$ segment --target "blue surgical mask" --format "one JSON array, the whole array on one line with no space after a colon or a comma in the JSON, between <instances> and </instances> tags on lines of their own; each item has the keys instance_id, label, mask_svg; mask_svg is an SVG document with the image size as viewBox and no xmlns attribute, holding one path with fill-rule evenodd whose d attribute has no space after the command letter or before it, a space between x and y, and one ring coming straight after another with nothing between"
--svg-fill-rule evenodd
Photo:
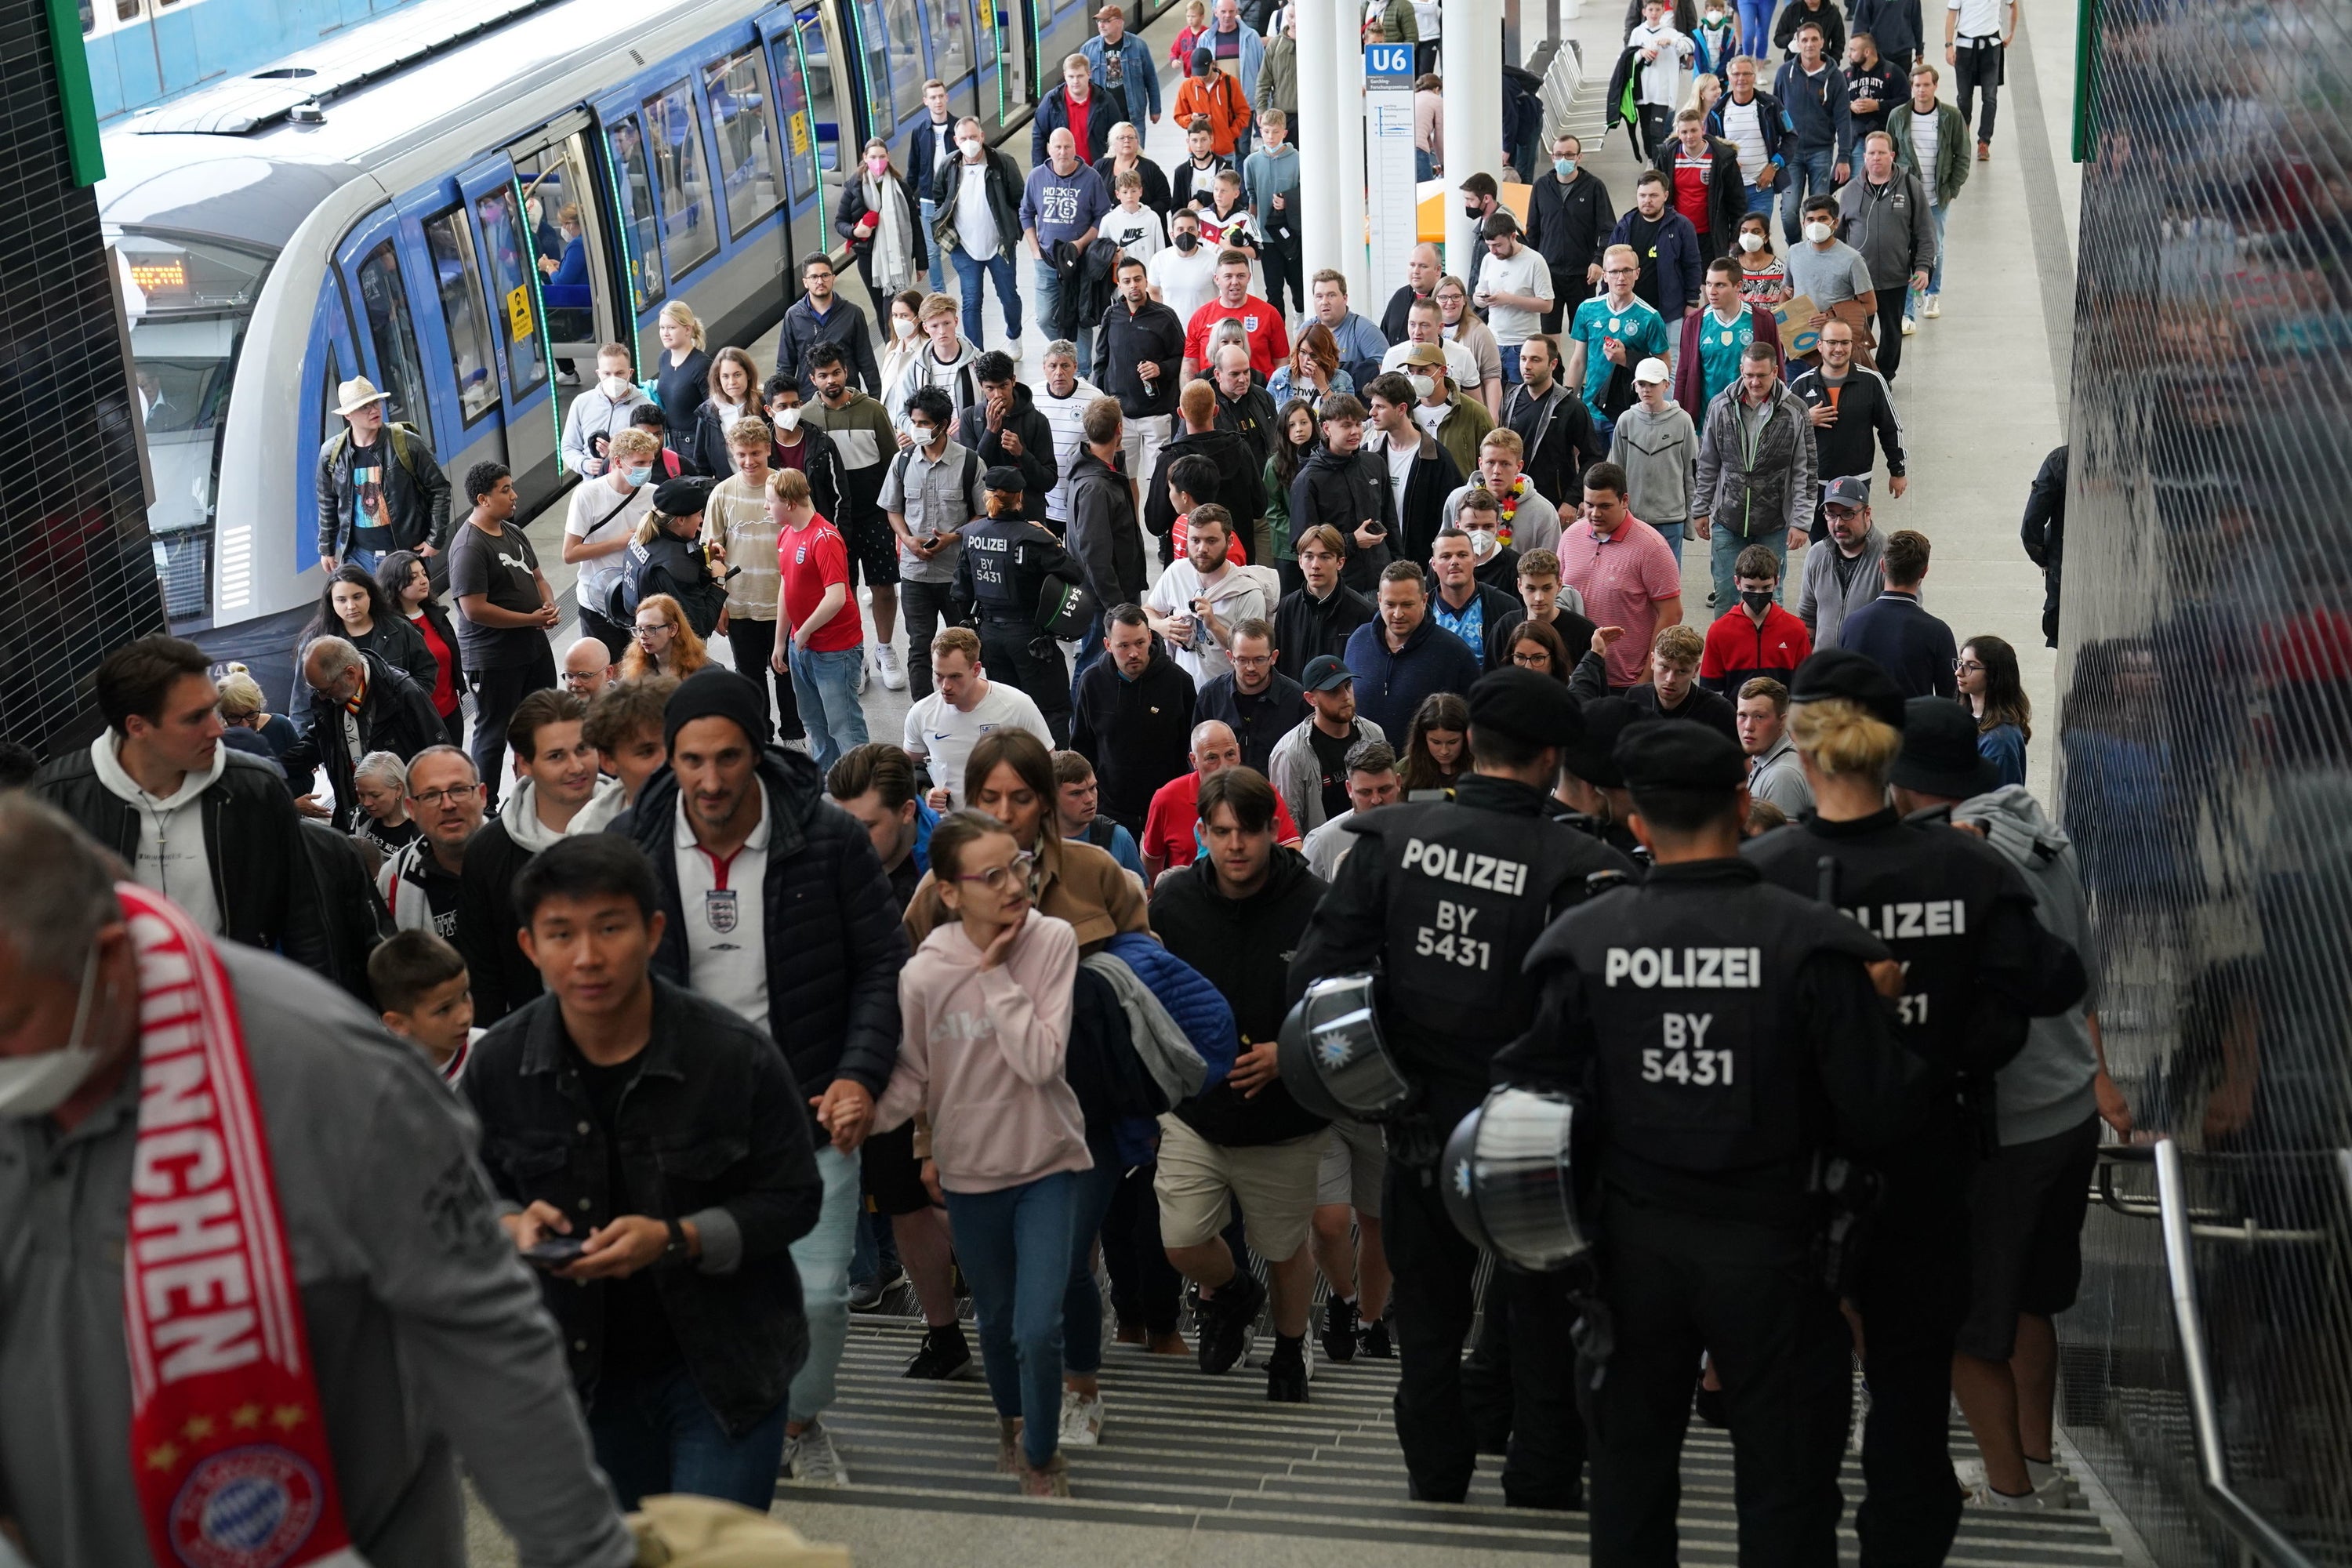
<instances>
[{"instance_id":1,"label":"blue surgical mask","mask_svg":"<svg viewBox=\"0 0 2352 1568\"><path fill-rule=\"evenodd\" d=\"M1564 181L1574 178L1577 167L1575 159L1556 158L1552 165L1558 177Z\"/></svg>"},{"instance_id":2,"label":"blue surgical mask","mask_svg":"<svg viewBox=\"0 0 2352 1568\"><path fill-rule=\"evenodd\" d=\"M633 488L640 487L646 483L651 473L650 465L641 467L632 467L624 470L623 476L626 483Z\"/></svg>"}]
</instances>

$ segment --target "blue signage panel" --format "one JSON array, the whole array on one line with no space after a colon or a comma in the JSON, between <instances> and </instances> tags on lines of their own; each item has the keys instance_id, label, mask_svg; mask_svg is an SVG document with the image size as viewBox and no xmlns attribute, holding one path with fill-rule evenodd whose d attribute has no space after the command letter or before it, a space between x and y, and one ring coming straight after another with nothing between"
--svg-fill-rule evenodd
<instances>
[{"instance_id":1,"label":"blue signage panel","mask_svg":"<svg viewBox=\"0 0 2352 1568\"><path fill-rule=\"evenodd\" d=\"M1410 85L1413 79L1414 46L1409 43L1382 43L1367 45L1364 48L1365 71L1368 86Z\"/></svg>"}]
</instances>

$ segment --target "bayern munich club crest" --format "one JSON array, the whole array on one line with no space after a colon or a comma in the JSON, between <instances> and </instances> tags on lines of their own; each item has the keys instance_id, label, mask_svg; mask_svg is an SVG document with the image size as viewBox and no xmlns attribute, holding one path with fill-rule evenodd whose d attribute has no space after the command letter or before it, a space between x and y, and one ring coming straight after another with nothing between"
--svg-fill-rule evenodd
<instances>
[{"instance_id":1,"label":"bayern munich club crest","mask_svg":"<svg viewBox=\"0 0 2352 1568\"><path fill-rule=\"evenodd\" d=\"M323 1489L316 1469L290 1451L275 1446L252 1446L212 1455L195 1467L172 1504L167 1522L171 1542L178 1560L189 1568L273 1568L289 1559L310 1538L320 1517Z\"/></svg>"}]
</instances>

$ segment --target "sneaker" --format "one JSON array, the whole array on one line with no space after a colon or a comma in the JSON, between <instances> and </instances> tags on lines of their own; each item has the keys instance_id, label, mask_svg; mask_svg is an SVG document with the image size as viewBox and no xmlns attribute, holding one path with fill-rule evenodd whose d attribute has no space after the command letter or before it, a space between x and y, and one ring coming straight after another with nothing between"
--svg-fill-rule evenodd
<instances>
[{"instance_id":1,"label":"sneaker","mask_svg":"<svg viewBox=\"0 0 2352 1568\"><path fill-rule=\"evenodd\" d=\"M787 1437L784 1458L787 1479L806 1485L839 1488L850 1485L849 1475L830 1434L821 1421L813 1421L800 1435Z\"/></svg>"},{"instance_id":2,"label":"sneaker","mask_svg":"<svg viewBox=\"0 0 2352 1568\"><path fill-rule=\"evenodd\" d=\"M2074 1485L2070 1478L2054 1465L2028 1458L2026 1465L2034 1495L2042 1500L2046 1507L2056 1509L2067 1507L2074 1498ZM1983 1460L1961 1460L1955 1465L1956 1477L1962 1492L1970 1492L1988 1485Z\"/></svg>"},{"instance_id":3,"label":"sneaker","mask_svg":"<svg viewBox=\"0 0 2352 1568\"><path fill-rule=\"evenodd\" d=\"M998 1474L1018 1475L1024 1466L1021 1449L1021 1438L1024 1422L1018 1417L1000 1417L996 1468Z\"/></svg>"},{"instance_id":4,"label":"sneaker","mask_svg":"<svg viewBox=\"0 0 2352 1568\"><path fill-rule=\"evenodd\" d=\"M929 1381L950 1381L969 1375L974 1364L972 1353L959 1323L928 1330L917 1355L906 1365L900 1375L905 1378Z\"/></svg>"},{"instance_id":5,"label":"sneaker","mask_svg":"<svg viewBox=\"0 0 2352 1568\"><path fill-rule=\"evenodd\" d=\"M877 1274L871 1279L862 1283L853 1282L849 1294L849 1307L853 1312L869 1312L877 1309L888 1292L905 1282L906 1277L902 1269L893 1266Z\"/></svg>"},{"instance_id":6,"label":"sneaker","mask_svg":"<svg viewBox=\"0 0 2352 1568\"><path fill-rule=\"evenodd\" d=\"M1976 161L1980 162L1989 162L1990 157L1990 144L1988 141L1980 140L1977 142L1976 154Z\"/></svg>"},{"instance_id":7,"label":"sneaker","mask_svg":"<svg viewBox=\"0 0 2352 1568\"><path fill-rule=\"evenodd\" d=\"M1860 1385L1855 1404L1848 1447L1850 1453L1858 1457L1864 1452L1867 1423L1871 1406L1871 1393L1866 1382Z\"/></svg>"},{"instance_id":8,"label":"sneaker","mask_svg":"<svg viewBox=\"0 0 2352 1568\"><path fill-rule=\"evenodd\" d=\"M1393 1359L1395 1352L1386 1321L1382 1319L1373 1321L1363 1325L1360 1342L1360 1354L1369 1359Z\"/></svg>"},{"instance_id":9,"label":"sneaker","mask_svg":"<svg viewBox=\"0 0 2352 1568\"><path fill-rule=\"evenodd\" d=\"M2012 1496L1998 1491L1988 1484L1980 1484L1967 1492L1964 1499L1964 1507L1997 1511L2021 1512L2051 1511L2053 1507L2037 1492L2031 1492L2019 1496Z\"/></svg>"},{"instance_id":10,"label":"sneaker","mask_svg":"<svg viewBox=\"0 0 2352 1568\"><path fill-rule=\"evenodd\" d=\"M1105 1402L1099 1394L1090 1399L1072 1389L1066 1388L1063 1396L1060 1424L1060 1442L1063 1446L1076 1447L1094 1447L1099 1445L1105 1419Z\"/></svg>"},{"instance_id":11,"label":"sneaker","mask_svg":"<svg viewBox=\"0 0 2352 1568\"><path fill-rule=\"evenodd\" d=\"M1343 1363L1350 1361L1356 1353L1359 1330L1359 1310L1356 1302L1330 1295L1326 1300L1321 1342L1328 1360Z\"/></svg>"},{"instance_id":12,"label":"sneaker","mask_svg":"<svg viewBox=\"0 0 2352 1568\"><path fill-rule=\"evenodd\" d=\"M1940 307L1940 297L1938 293L1930 293L1925 296L1924 314L1928 319L1938 319L1941 313Z\"/></svg>"},{"instance_id":13,"label":"sneaker","mask_svg":"<svg viewBox=\"0 0 2352 1568\"><path fill-rule=\"evenodd\" d=\"M1018 1469L1022 1496L1031 1498L1067 1498L1071 1497L1066 1458L1057 1451L1044 1466L1033 1467L1023 1461Z\"/></svg>"},{"instance_id":14,"label":"sneaker","mask_svg":"<svg viewBox=\"0 0 2352 1568\"><path fill-rule=\"evenodd\" d=\"M1308 1404L1308 1377L1304 1336L1290 1338L1277 1335L1276 1348L1267 1363L1267 1399L1273 1403Z\"/></svg>"},{"instance_id":15,"label":"sneaker","mask_svg":"<svg viewBox=\"0 0 2352 1568\"><path fill-rule=\"evenodd\" d=\"M1202 1371L1212 1375L1222 1374L1242 1359L1249 1346L1256 1319L1265 1303L1267 1289L1250 1274L1240 1270L1213 1297L1202 1300L1195 1289L1194 1300L1199 1344L1199 1364Z\"/></svg>"},{"instance_id":16,"label":"sneaker","mask_svg":"<svg viewBox=\"0 0 2352 1568\"><path fill-rule=\"evenodd\" d=\"M1916 334L1917 329L1916 321L1907 315L1903 318L1901 331L1902 335L1906 337Z\"/></svg>"},{"instance_id":17,"label":"sneaker","mask_svg":"<svg viewBox=\"0 0 2352 1568\"><path fill-rule=\"evenodd\" d=\"M883 643L875 646L875 661L879 669L885 688L893 691L907 689L908 679L899 663L895 648L890 644Z\"/></svg>"}]
</instances>

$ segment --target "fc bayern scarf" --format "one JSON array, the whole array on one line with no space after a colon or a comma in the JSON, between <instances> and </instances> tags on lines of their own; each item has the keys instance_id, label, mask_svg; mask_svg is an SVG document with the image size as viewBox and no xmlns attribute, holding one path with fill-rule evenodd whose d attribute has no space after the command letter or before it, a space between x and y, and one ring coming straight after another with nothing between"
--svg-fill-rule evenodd
<instances>
[{"instance_id":1,"label":"fc bayern scarf","mask_svg":"<svg viewBox=\"0 0 2352 1568\"><path fill-rule=\"evenodd\" d=\"M213 943L172 902L128 882L116 888L129 922L139 973L141 1099L124 1269L125 1336L132 1379L131 1463L155 1562L182 1568L365 1568L348 1541L238 1011Z\"/></svg>"}]
</instances>

